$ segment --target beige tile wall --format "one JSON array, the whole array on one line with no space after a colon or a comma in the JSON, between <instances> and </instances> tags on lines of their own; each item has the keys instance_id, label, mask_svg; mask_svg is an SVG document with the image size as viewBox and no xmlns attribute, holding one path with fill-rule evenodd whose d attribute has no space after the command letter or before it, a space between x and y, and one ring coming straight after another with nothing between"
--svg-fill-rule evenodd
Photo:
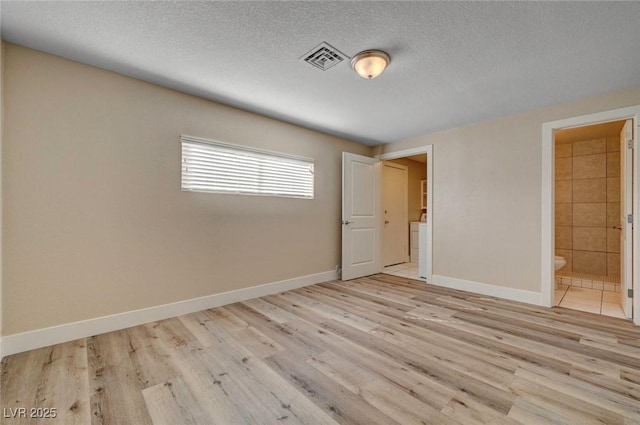
<instances>
[{"instance_id":1,"label":"beige tile wall","mask_svg":"<svg viewBox=\"0 0 640 425\"><path fill-rule=\"evenodd\" d=\"M579 141L569 143L558 143L556 147L555 242L557 255L564 256L568 263L562 271L569 272L595 274L605 276L616 276L620 274L620 231L611 227L619 225L620 218L620 171L619 140L617 136Z\"/></svg>"}]
</instances>

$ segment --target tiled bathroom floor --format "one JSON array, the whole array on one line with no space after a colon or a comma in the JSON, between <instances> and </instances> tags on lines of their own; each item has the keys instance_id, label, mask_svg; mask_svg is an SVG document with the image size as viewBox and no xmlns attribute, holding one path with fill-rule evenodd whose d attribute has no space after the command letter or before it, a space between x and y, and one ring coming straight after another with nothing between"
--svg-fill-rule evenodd
<instances>
[{"instance_id":1,"label":"tiled bathroom floor","mask_svg":"<svg viewBox=\"0 0 640 425\"><path fill-rule=\"evenodd\" d=\"M407 263L403 263L386 267L383 270L384 273L397 276L405 277L413 279L419 279L418 268L418 263L413 263L409 262Z\"/></svg>"},{"instance_id":2,"label":"tiled bathroom floor","mask_svg":"<svg viewBox=\"0 0 640 425\"><path fill-rule=\"evenodd\" d=\"M614 317L621 318L626 318L620 305L620 293L572 286L560 285L555 291L555 305L561 307Z\"/></svg>"}]
</instances>

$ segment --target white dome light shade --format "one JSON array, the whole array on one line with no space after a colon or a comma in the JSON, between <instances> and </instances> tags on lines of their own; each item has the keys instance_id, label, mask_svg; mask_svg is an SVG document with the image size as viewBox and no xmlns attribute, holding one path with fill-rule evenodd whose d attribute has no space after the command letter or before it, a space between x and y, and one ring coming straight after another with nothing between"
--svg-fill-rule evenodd
<instances>
[{"instance_id":1,"label":"white dome light shade","mask_svg":"<svg viewBox=\"0 0 640 425\"><path fill-rule=\"evenodd\" d=\"M390 62L390 58L388 54L379 50L365 50L354 56L351 62L353 68L356 73L363 78L368 79L372 79L378 76L383 72Z\"/></svg>"}]
</instances>

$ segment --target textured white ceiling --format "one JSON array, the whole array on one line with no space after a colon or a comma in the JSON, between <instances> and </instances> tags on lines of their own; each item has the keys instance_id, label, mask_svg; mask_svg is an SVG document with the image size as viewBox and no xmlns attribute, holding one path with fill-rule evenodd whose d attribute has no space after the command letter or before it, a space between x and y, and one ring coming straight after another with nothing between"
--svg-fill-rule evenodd
<instances>
[{"instance_id":1,"label":"textured white ceiling","mask_svg":"<svg viewBox=\"0 0 640 425\"><path fill-rule=\"evenodd\" d=\"M364 143L376 145L587 96L640 85L640 2L244 2L1 2L1 32L4 40L89 64ZM384 49L392 56L391 65L383 75L369 82L356 76L346 61L324 72L310 66L298 58L324 40L349 56L370 48Z\"/></svg>"}]
</instances>

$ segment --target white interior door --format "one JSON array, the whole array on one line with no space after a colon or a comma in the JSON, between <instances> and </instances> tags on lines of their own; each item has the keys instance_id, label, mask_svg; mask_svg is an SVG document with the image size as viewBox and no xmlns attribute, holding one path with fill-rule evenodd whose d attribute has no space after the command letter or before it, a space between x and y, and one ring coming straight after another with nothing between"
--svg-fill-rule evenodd
<instances>
[{"instance_id":1,"label":"white interior door","mask_svg":"<svg viewBox=\"0 0 640 425\"><path fill-rule=\"evenodd\" d=\"M382 233L382 254L383 266L407 262L408 258L408 237L409 233L408 214L408 167L404 165L388 162L384 162L382 168L382 216L383 220Z\"/></svg>"},{"instance_id":2,"label":"white interior door","mask_svg":"<svg viewBox=\"0 0 640 425\"><path fill-rule=\"evenodd\" d=\"M348 280L381 272L382 266L380 251L381 238L380 229L381 225L380 212L380 172L379 161L374 158L343 152L343 170L342 179L343 185L342 198L342 280Z\"/></svg>"},{"instance_id":3,"label":"white interior door","mask_svg":"<svg viewBox=\"0 0 640 425\"><path fill-rule=\"evenodd\" d=\"M633 245L632 241L633 229L629 219L632 215L633 211L633 160L632 149L628 143L633 143L632 124L632 120L627 120L620 133L621 187L620 195L621 201L621 293L621 306L627 318L632 318L632 298L628 296L629 290L633 288L633 275L632 271Z\"/></svg>"}]
</instances>

